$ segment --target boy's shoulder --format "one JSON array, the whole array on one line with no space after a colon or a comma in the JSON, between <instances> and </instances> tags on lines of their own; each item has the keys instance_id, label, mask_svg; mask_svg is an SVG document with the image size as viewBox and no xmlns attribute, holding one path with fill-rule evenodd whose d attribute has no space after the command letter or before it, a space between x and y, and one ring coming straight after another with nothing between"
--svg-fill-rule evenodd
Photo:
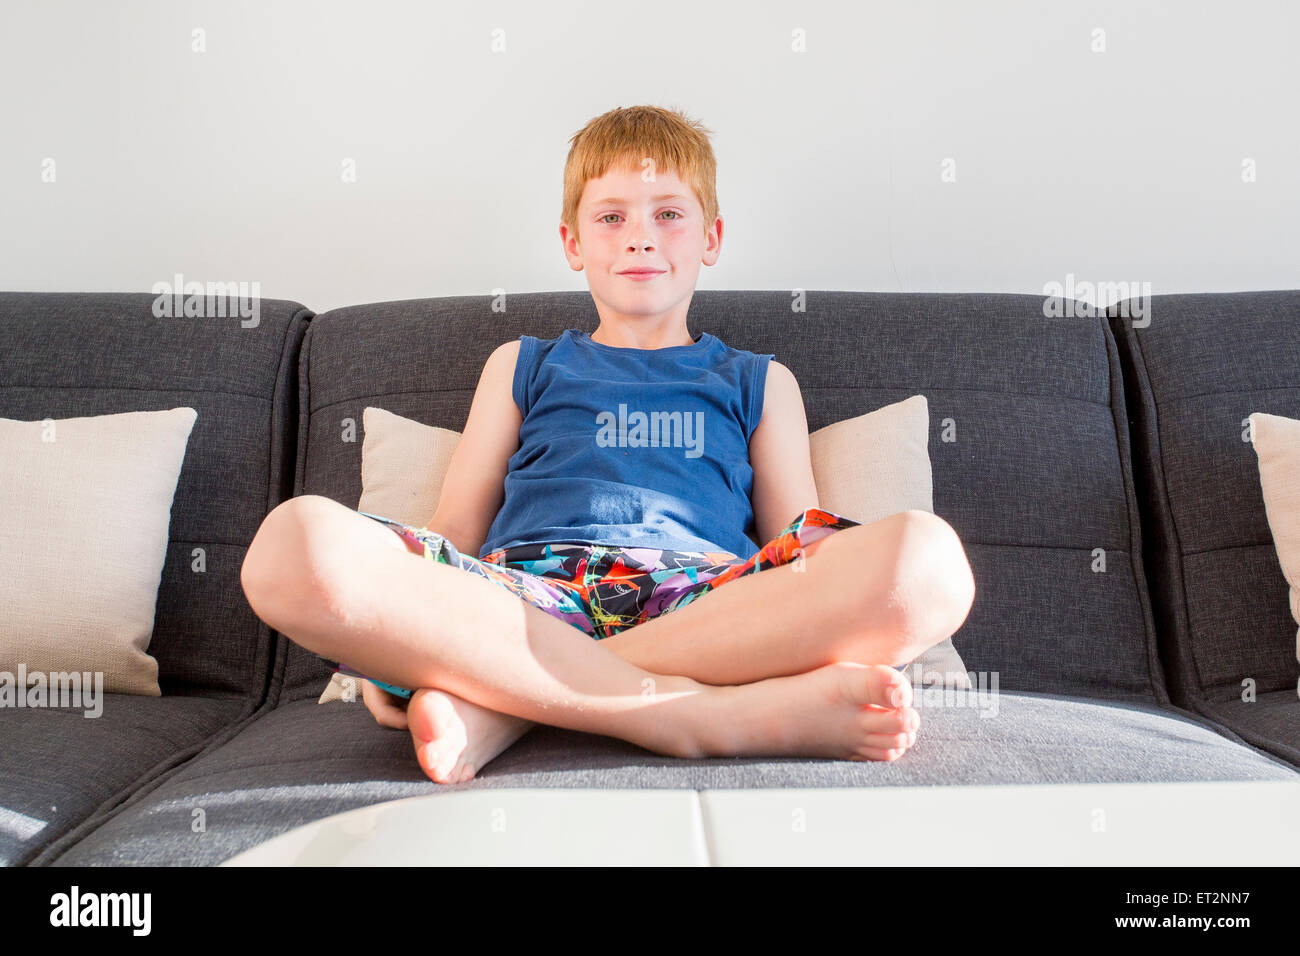
<instances>
[{"instance_id":1,"label":"boy's shoulder","mask_svg":"<svg viewBox=\"0 0 1300 956\"><path fill-rule=\"evenodd\" d=\"M770 360L774 358L773 353L761 353L731 345L716 335L712 335L714 340L724 351L737 354L743 356L755 358L763 356L767 356Z\"/></svg>"},{"instance_id":2,"label":"boy's shoulder","mask_svg":"<svg viewBox=\"0 0 1300 956\"><path fill-rule=\"evenodd\" d=\"M497 346L487 359L487 363L498 362L503 361L508 358L512 361L516 358L521 346L521 339L517 338L506 341Z\"/></svg>"},{"instance_id":3,"label":"boy's shoulder","mask_svg":"<svg viewBox=\"0 0 1300 956\"><path fill-rule=\"evenodd\" d=\"M522 333L514 339L504 344L516 347L526 346L533 350L547 350L562 342L581 334L580 330L569 328L551 338L541 338L537 336Z\"/></svg>"}]
</instances>

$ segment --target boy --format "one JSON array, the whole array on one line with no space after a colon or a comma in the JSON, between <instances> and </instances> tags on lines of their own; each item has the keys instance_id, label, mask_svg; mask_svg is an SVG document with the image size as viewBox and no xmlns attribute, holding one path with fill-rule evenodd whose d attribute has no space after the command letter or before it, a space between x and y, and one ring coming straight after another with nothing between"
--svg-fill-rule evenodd
<instances>
[{"instance_id":1,"label":"boy","mask_svg":"<svg viewBox=\"0 0 1300 956\"><path fill-rule=\"evenodd\" d=\"M771 357L730 348L708 333L693 338L685 321L700 267L718 261L722 234L708 131L674 111L644 106L610 110L574 136L566 164L561 238L571 269L586 272L600 327L543 341L525 335L496 349L486 361L433 518L420 530L310 494L284 502L268 515L249 548L240 577L251 607L270 627L364 679L363 699L379 723L409 730L420 766L436 782L463 782L537 722L614 736L672 756L756 755L895 760L913 744L920 723L902 667L962 624L975 597L971 570L954 529L934 514L910 510L867 525L818 509L802 397L792 373ZM648 414L663 430L652 443L635 439Z\"/></svg>"}]
</instances>

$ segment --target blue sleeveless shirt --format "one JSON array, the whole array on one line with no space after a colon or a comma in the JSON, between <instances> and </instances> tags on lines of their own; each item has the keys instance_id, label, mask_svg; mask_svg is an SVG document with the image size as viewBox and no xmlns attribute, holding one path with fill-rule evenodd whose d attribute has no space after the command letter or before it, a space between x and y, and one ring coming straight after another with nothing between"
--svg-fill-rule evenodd
<instances>
[{"instance_id":1,"label":"blue sleeveless shirt","mask_svg":"<svg viewBox=\"0 0 1300 956\"><path fill-rule=\"evenodd\" d=\"M548 341L521 334L512 395L523 416L519 447L509 460L503 505L492 523L478 557L501 548L536 542L568 542L695 551L726 551L746 560L758 551L751 500L753 477L747 445L762 416L768 363L774 356L730 348L710 333L703 333L690 345L653 349L615 347L592 341L588 333L571 329Z\"/></svg>"}]
</instances>

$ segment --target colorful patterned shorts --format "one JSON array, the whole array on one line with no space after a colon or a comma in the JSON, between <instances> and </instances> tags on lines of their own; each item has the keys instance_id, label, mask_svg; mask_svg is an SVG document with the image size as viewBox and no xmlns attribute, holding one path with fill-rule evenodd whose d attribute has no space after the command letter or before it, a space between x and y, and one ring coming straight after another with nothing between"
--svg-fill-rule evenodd
<instances>
[{"instance_id":1,"label":"colorful patterned shorts","mask_svg":"<svg viewBox=\"0 0 1300 956\"><path fill-rule=\"evenodd\" d=\"M686 605L702 595L744 575L803 560L803 548L839 530L861 523L821 509L807 509L747 561L727 552L694 552L580 543L533 543L495 550L480 559L463 555L441 535L425 528L415 528L376 514L357 512L386 525L407 543L408 549L426 559L457 567L495 582L540 609L599 640ZM410 697L413 691L369 678L341 663L332 662L336 671L370 680L394 695Z\"/></svg>"}]
</instances>

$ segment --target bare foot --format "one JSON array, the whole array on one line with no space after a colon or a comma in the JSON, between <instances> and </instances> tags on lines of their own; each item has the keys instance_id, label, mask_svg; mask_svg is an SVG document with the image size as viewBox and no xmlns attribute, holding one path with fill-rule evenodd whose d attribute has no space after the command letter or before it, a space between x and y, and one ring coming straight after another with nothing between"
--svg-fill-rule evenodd
<instances>
[{"instance_id":1,"label":"bare foot","mask_svg":"<svg viewBox=\"0 0 1300 956\"><path fill-rule=\"evenodd\" d=\"M914 744L921 717L912 706L912 687L905 675L888 666L838 662L802 674L763 680L745 685L712 687L717 696L706 704L698 756L799 756L854 760L894 761Z\"/></svg>"},{"instance_id":2,"label":"bare foot","mask_svg":"<svg viewBox=\"0 0 1300 956\"><path fill-rule=\"evenodd\" d=\"M837 759L895 761L915 743L921 717L912 706L912 686L904 674L891 667L840 661L802 674L731 686L702 685L684 678L667 678L670 692L693 689L701 704L699 725L705 728L692 743L672 750L672 755L691 758L714 756L799 756ZM408 724L420 765L435 783L459 783L467 780L534 726L533 722L491 710L439 689L421 688L414 693L407 708Z\"/></svg>"},{"instance_id":3,"label":"bare foot","mask_svg":"<svg viewBox=\"0 0 1300 956\"><path fill-rule=\"evenodd\" d=\"M420 766L431 779L439 783L459 783L471 780L476 772L502 752L534 726L533 722L474 704L448 692L430 688L420 688L411 696L407 709L408 725Z\"/></svg>"}]
</instances>

